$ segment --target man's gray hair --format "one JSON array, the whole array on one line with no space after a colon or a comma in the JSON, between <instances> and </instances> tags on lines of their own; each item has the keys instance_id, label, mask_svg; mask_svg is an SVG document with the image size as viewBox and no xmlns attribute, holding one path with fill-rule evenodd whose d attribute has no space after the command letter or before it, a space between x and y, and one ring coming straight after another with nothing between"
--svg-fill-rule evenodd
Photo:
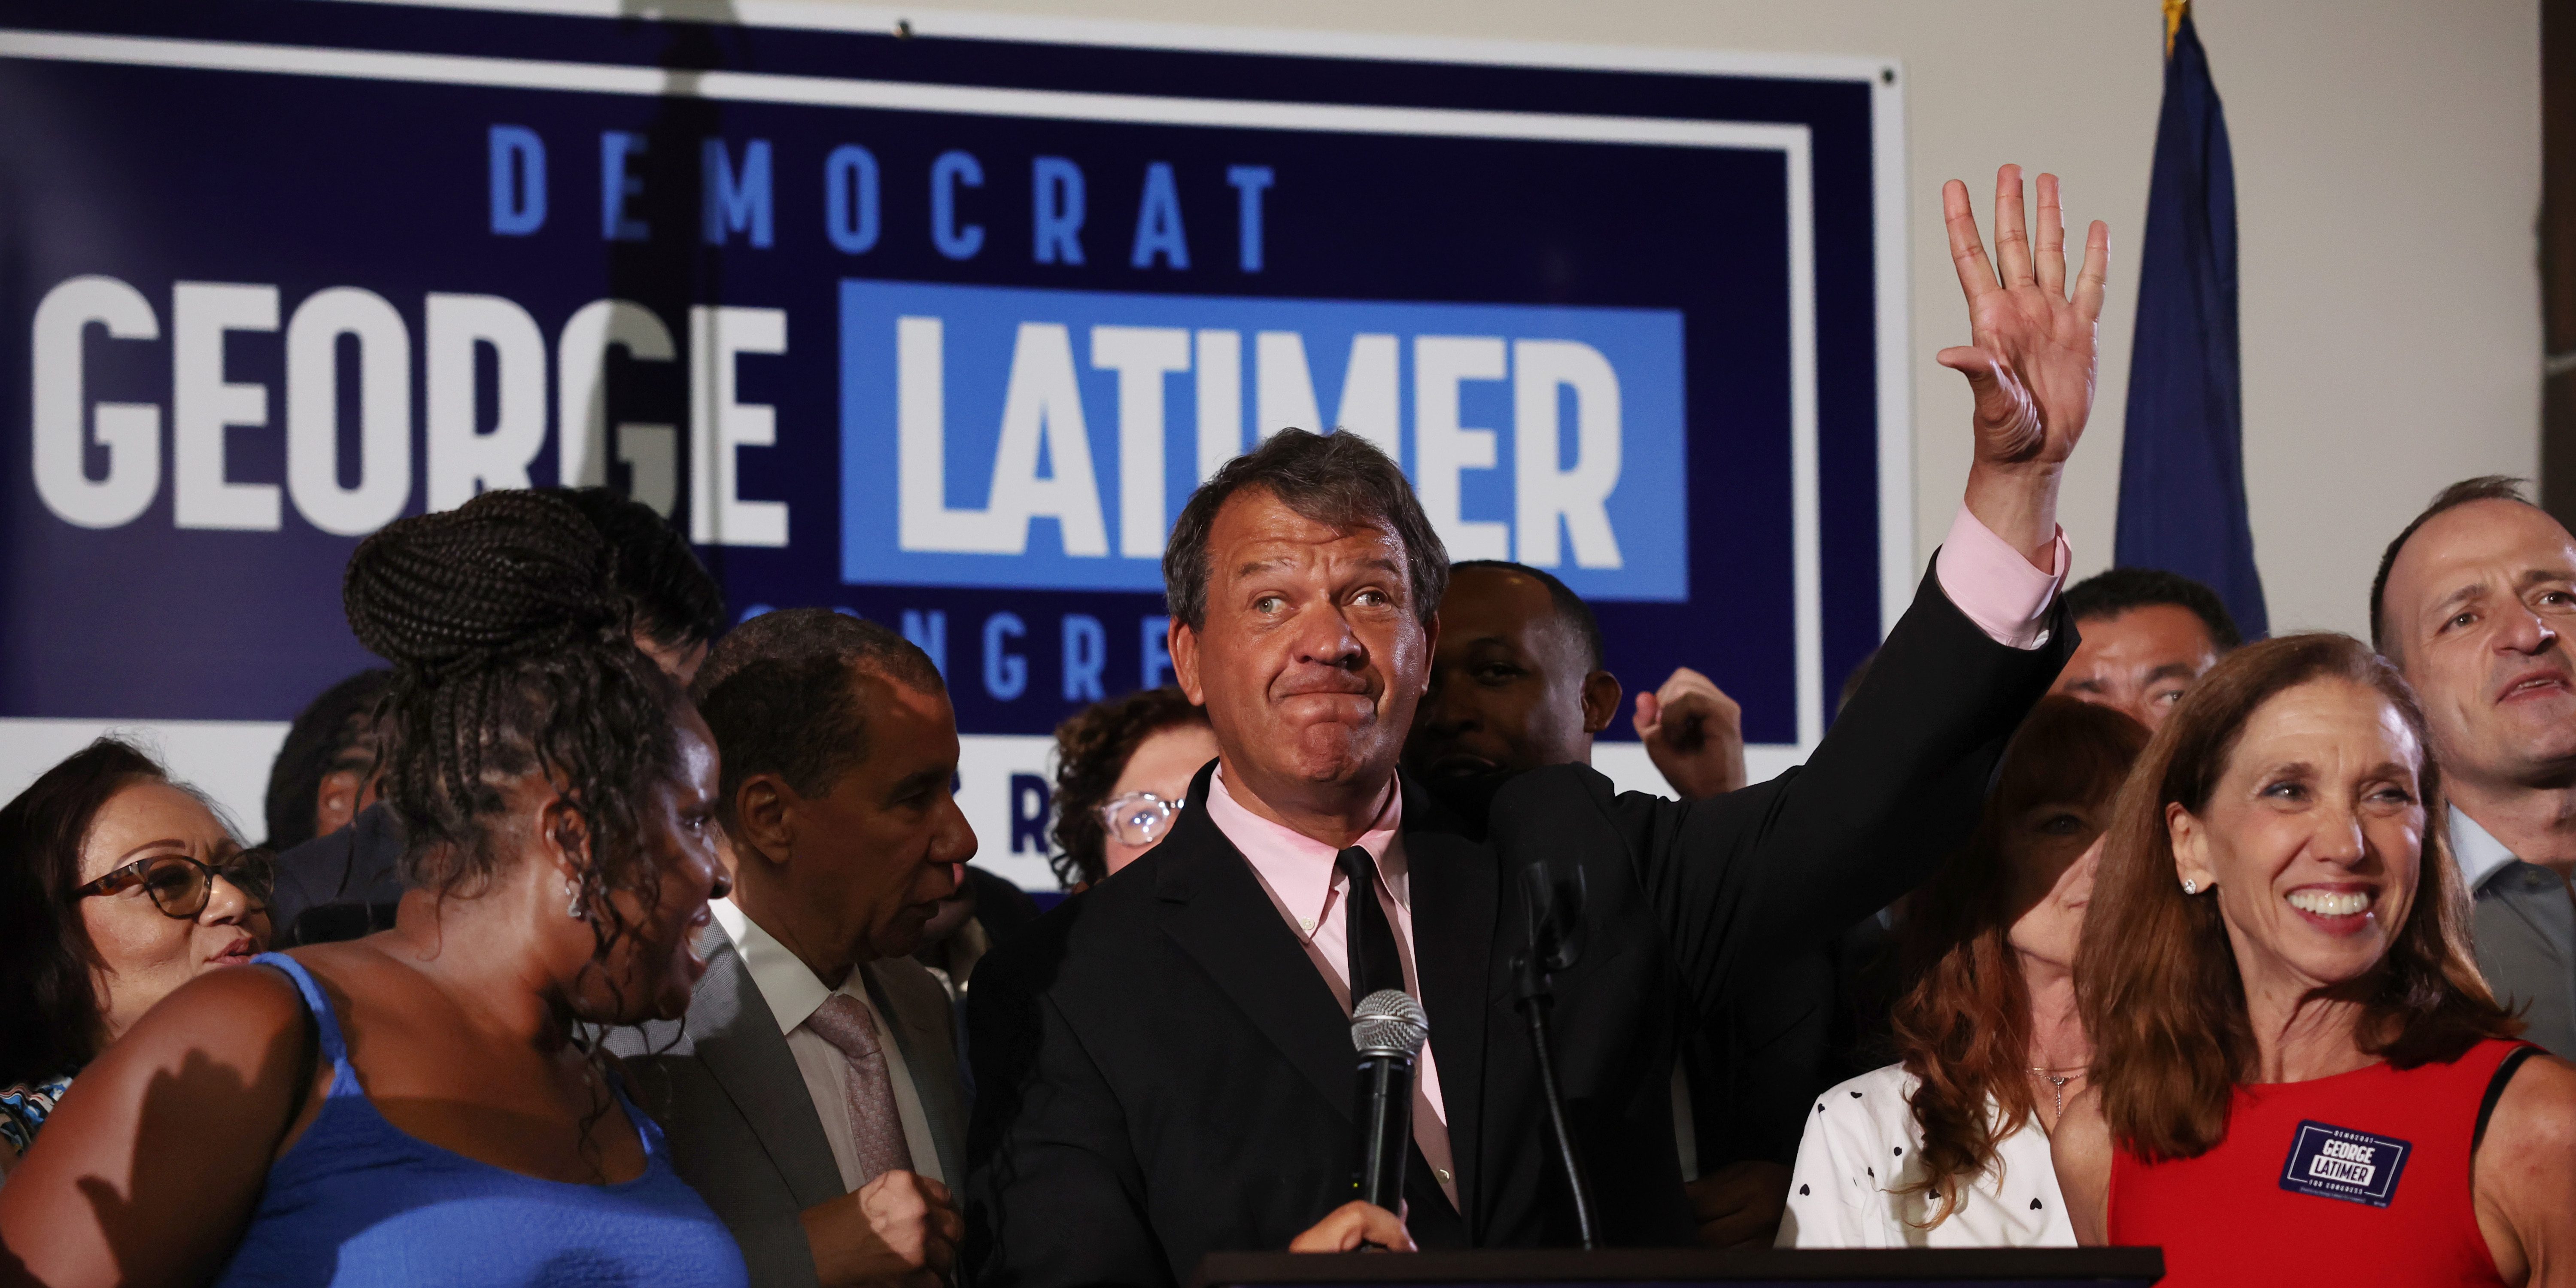
<instances>
[{"instance_id":1,"label":"man's gray hair","mask_svg":"<svg viewBox=\"0 0 2576 1288\"><path fill-rule=\"evenodd\" d=\"M1194 630L1204 628L1211 566L1208 542L1218 512L1230 497L1249 488L1265 491L1303 518L1341 528L1386 525L1401 542L1416 616L1427 625L1436 615L1450 575L1446 550L1397 464L1366 438L1347 431L1321 435L1300 429L1287 429L1224 466L1192 495L1174 526L1162 562L1168 606L1174 619Z\"/></svg>"}]
</instances>

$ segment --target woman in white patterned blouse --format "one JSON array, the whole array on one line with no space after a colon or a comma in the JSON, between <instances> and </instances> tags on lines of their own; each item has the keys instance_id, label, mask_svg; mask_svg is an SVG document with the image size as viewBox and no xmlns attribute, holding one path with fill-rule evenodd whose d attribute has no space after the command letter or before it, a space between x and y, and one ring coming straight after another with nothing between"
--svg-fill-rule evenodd
<instances>
[{"instance_id":1,"label":"woman in white patterned blouse","mask_svg":"<svg viewBox=\"0 0 2576 1288\"><path fill-rule=\"evenodd\" d=\"M2103 817L2149 734L2125 714L2053 696L2036 706L2011 745L1975 836L1909 904L1899 939L1907 987L1891 1015L1899 1061L1828 1090L1807 1122L1777 1243L1782 1247L2071 1246L2076 1242L2052 1170L2047 1132L2083 1081L2089 1050L2075 1012L2071 971Z\"/></svg>"}]
</instances>

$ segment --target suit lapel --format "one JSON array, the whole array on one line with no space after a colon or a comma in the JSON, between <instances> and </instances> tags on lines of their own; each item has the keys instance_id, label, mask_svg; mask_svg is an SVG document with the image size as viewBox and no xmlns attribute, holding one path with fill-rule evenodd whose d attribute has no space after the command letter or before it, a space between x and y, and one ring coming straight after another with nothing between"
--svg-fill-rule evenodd
<instances>
[{"instance_id":1,"label":"suit lapel","mask_svg":"<svg viewBox=\"0 0 2576 1288\"><path fill-rule=\"evenodd\" d=\"M923 1007L906 1005L897 990L888 986L881 972L886 964L872 961L864 966L870 997L881 1014L891 1017L895 1040L902 1055L936 1149L943 1176L949 1178L953 1189L964 1176L963 1159L957 1155L954 1142L963 1141L965 1112L958 1091L955 1050L948 1040L950 1031L942 1013L922 1014ZM944 1012L948 1005L944 988L937 1002Z\"/></svg>"},{"instance_id":2,"label":"suit lapel","mask_svg":"<svg viewBox=\"0 0 2576 1288\"><path fill-rule=\"evenodd\" d=\"M1491 851L1459 834L1446 810L1408 780L1401 780L1406 794L1403 833L1414 931L1416 971L1432 1034L1457 1185L1470 1240L1479 1228L1476 1183L1482 1174L1481 1139L1485 1087L1486 1023L1495 927L1498 876Z\"/></svg>"},{"instance_id":3,"label":"suit lapel","mask_svg":"<svg viewBox=\"0 0 2576 1288\"><path fill-rule=\"evenodd\" d=\"M1238 850L1210 820L1204 806L1209 773L1203 770L1169 838L1159 849L1156 871L1163 931L1192 958L1339 1115L1349 1118L1356 1070L1346 1014Z\"/></svg>"},{"instance_id":4,"label":"suit lapel","mask_svg":"<svg viewBox=\"0 0 2576 1288\"><path fill-rule=\"evenodd\" d=\"M708 968L685 1021L697 1058L737 1107L802 1209L843 1194L840 1172L793 1055L736 949L720 927L710 927L704 943Z\"/></svg>"}]
</instances>

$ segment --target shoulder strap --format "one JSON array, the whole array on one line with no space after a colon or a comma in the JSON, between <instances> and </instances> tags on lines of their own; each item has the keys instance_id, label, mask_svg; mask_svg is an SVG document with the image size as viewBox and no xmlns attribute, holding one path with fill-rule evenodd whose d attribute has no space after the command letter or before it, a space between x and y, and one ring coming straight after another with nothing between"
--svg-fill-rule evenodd
<instances>
[{"instance_id":1,"label":"shoulder strap","mask_svg":"<svg viewBox=\"0 0 2576 1288\"><path fill-rule=\"evenodd\" d=\"M254 964L266 966L286 975L295 985L315 1026L320 1058L328 1060L336 1069L345 1067L347 1059L346 1046L332 1006L318 982L302 963L284 953L262 953L254 959Z\"/></svg>"},{"instance_id":2,"label":"shoulder strap","mask_svg":"<svg viewBox=\"0 0 2576 1288\"><path fill-rule=\"evenodd\" d=\"M2492 1115L2508 1083L2526 1060L2539 1052L2541 1048L2522 1044L2505 1056L2492 1075L2484 1092L2477 1115L2472 1145L2472 1154L2482 1143Z\"/></svg>"},{"instance_id":3,"label":"shoulder strap","mask_svg":"<svg viewBox=\"0 0 2576 1288\"><path fill-rule=\"evenodd\" d=\"M664 1139L657 1116L647 1112L639 1105L632 1075L623 1058L595 1039L586 1053L636 1133L640 1146L647 1158L647 1171L668 1166Z\"/></svg>"}]
</instances>

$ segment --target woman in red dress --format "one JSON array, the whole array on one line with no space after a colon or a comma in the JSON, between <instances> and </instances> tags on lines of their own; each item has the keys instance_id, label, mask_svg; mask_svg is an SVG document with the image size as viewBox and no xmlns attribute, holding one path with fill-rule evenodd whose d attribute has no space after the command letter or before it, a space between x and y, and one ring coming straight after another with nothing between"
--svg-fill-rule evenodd
<instances>
[{"instance_id":1,"label":"woman in red dress","mask_svg":"<svg viewBox=\"0 0 2576 1288\"><path fill-rule=\"evenodd\" d=\"M2442 837L2440 784L2416 699L2391 667L2348 636L2293 635L2237 651L2201 680L2154 739L2115 806L2076 970L2080 1014L2095 1045L2093 1087L2071 1104L2051 1145L2080 1240L2164 1247L2170 1285L2576 1284L2576 1068L2511 1039L2520 1026L2494 1002L2469 953L2470 901Z\"/></svg>"}]
</instances>

